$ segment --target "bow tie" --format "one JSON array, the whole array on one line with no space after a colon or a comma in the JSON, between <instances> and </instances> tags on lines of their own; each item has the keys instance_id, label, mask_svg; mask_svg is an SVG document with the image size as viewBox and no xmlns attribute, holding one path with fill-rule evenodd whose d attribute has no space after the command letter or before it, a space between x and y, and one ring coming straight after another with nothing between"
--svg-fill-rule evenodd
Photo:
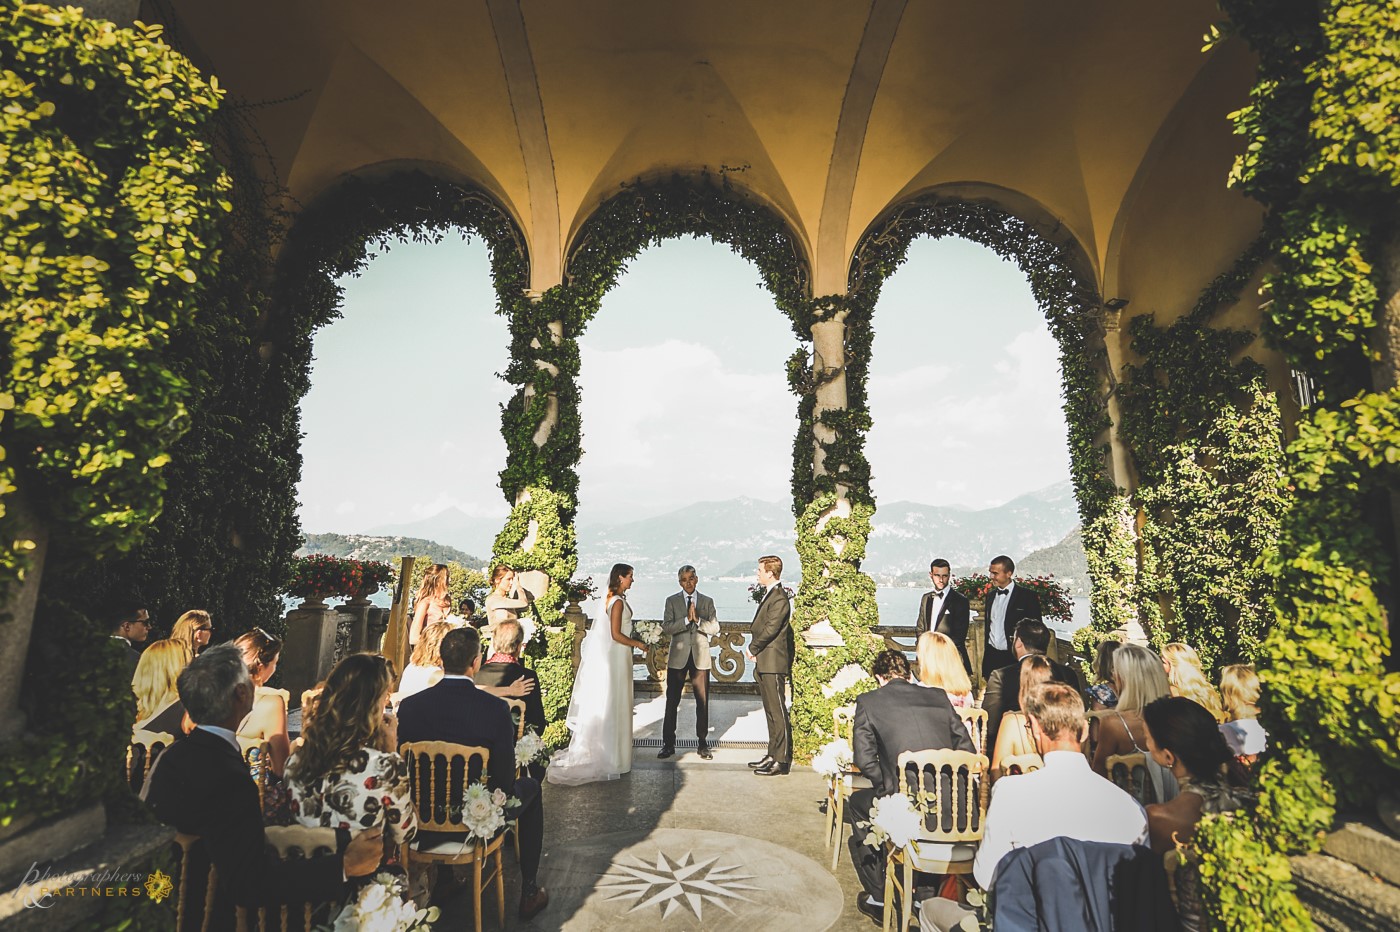
<instances>
[{"instance_id":1,"label":"bow tie","mask_svg":"<svg viewBox=\"0 0 1400 932\"><path fill-rule=\"evenodd\" d=\"M1007 595L1010 589L1000 588L996 589L996 595L999 596Z\"/></svg>"}]
</instances>

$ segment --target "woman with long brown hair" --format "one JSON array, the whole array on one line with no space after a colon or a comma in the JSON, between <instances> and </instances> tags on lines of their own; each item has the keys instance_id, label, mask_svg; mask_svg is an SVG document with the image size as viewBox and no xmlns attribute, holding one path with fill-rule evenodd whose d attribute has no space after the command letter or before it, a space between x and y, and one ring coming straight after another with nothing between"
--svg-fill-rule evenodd
<instances>
[{"instance_id":1,"label":"woman with long brown hair","mask_svg":"<svg viewBox=\"0 0 1400 932\"><path fill-rule=\"evenodd\" d=\"M534 600L533 594L519 584L519 577L515 570L508 565L500 564L493 569L491 579L492 588L484 603L488 632L494 632L495 625L505 620L520 620L520 616L532 607ZM527 641L531 630L526 628Z\"/></svg>"},{"instance_id":2,"label":"woman with long brown hair","mask_svg":"<svg viewBox=\"0 0 1400 932\"><path fill-rule=\"evenodd\" d=\"M451 612L451 602L448 589L448 567L443 564L432 564L424 574L415 598L414 612L409 628L409 646L416 646L426 627L445 620Z\"/></svg>"},{"instance_id":3,"label":"woman with long brown hair","mask_svg":"<svg viewBox=\"0 0 1400 932\"><path fill-rule=\"evenodd\" d=\"M235 639L234 644L241 652L255 688L254 707L238 729L237 735L244 747L266 741L270 747L270 767L275 774L281 775L290 751L290 740L287 728L288 695L285 690L270 688L266 684L276 672L282 646L281 640L260 628L255 628Z\"/></svg>"},{"instance_id":4,"label":"woman with long brown hair","mask_svg":"<svg viewBox=\"0 0 1400 932\"><path fill-rule=\"evenodd\" d=\"M396 721L385 711L395 679L391 664L381 654L359 653L348 656L334 667L316 704L316 713L306 726L301 745L286 765L293 815L298 824L314 827L344 828L354 831L381 825L395 847L415 837L417 825L406 764L397 752Z\"/></svg>"}]
</instances>

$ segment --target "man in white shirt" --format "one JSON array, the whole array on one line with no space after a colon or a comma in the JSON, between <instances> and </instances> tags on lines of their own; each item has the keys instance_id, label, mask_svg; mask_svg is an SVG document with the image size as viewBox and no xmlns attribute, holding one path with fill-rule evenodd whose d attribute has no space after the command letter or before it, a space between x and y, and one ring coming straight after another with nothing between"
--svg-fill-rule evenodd
<instances>
[{"instance_id":1,"label":"man in white shirt","mask_svg":"<svg viewBox=\"0 0 1400 932\"><path fill-rule=\"evenodd\" d=\"M990 585L984 603L985 638L982 674L985 679L995 670L1017 661L1012 649L1015 627L1022 620L1028 618L1041 619L1042 613L1038 596L1030 589L1016 585L1014 580L1015 564L1009 556L999 555L990 561L989 570Z\"/></svg>"},{"instance_id":2,"label":"man in white shirt","mask_svg":"<svg viewBox=\"0 0 1400 932\"><path fill-rule=\"evenodd\" d=\"M992 891L1001 860L1015 848L1029 847L1057 837L1130 845L1147 843L1147 821L1144 809L1132 796L1091 770L1080 745L1088 729L1082 699L1074 688L1052 682L1032 689L1024 704L1031 731L1046 765L1041 770L1000 779L994 786L984 832L973 864L973 875L983 890ZM957 928L957 923L972 914L949 899L931 898L921 906L921 927L927 932Z\"/></svg>"}]
</instances>

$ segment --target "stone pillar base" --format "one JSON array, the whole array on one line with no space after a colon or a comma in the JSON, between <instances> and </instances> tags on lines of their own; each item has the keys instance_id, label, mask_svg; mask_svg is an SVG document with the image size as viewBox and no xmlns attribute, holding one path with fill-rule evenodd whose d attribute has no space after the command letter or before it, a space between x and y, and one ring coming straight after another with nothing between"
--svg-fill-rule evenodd
<instances>
[{"instance_id":1,"label":"stone pillar base","mask_svg":"<svg viewBox=\"0 0 1400 932\"><path fill-rule=\"evenodd\" d=\"M326 677L335 662L335 638L339 615L326 607L313 608L302 607L287 613L287 634L279 664L282 686L290 692L292 707L299 707L301 693Z\"/></svg>"}]
</instances>

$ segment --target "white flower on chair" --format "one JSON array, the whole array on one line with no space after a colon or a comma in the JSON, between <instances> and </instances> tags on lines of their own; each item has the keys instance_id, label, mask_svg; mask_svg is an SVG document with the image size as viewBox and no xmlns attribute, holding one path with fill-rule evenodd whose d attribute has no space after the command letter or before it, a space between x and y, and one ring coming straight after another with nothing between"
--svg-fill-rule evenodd
<instances>
[{"instance_id":1,"label":"white flower on chair","mask_svg":"<svg viewBox=\"0 0 1400 932\"><path fill-rule=\"evenodd\" d=\"M924 813L917 808L909 797L901 792L875 799L872 803L869 822L860 823L863 827L868 826L870 830L864 843L873 847L881 847L887 839L898 847L903 847L924 831Z\"/></svg>"},{"instance_id":2,"label":"white flower on chair","mask_svg":"<svg viewBox=\"0 0 1400 932\"><path fill-rule=\"evenodd\" d=\"M853 751L848 741L844 738L836 738L823 746L814 756L811 763L812 768L818 773L829 779L833 779L848 771L853 763Z\"/></svg>"},{"instance_id":3,"label":"white flower on chair","mask_svg":"<svg viewBox=\"0 0 1400 932\"><path fill-rule=\"evenodd\" d=\"M361 889L358 896L346 904L332 922L331 932L411 932L428 929L437 921L440 911L436 906L418 911L412 900L406 899L406 885L402 877L387 873L380 873Z\"/></svg>"},{"instance_id":4,"label":"white flower on chair","mask_svg":"<svg viewBox=\"0 0 1400 932\"><path fill-rule=\"evenodd\" d=\"M526 767L547 754L547 750L541 738L532 730L527 729L515 745L515 762L517 767Z\"/></svg>"}]
</instances>

